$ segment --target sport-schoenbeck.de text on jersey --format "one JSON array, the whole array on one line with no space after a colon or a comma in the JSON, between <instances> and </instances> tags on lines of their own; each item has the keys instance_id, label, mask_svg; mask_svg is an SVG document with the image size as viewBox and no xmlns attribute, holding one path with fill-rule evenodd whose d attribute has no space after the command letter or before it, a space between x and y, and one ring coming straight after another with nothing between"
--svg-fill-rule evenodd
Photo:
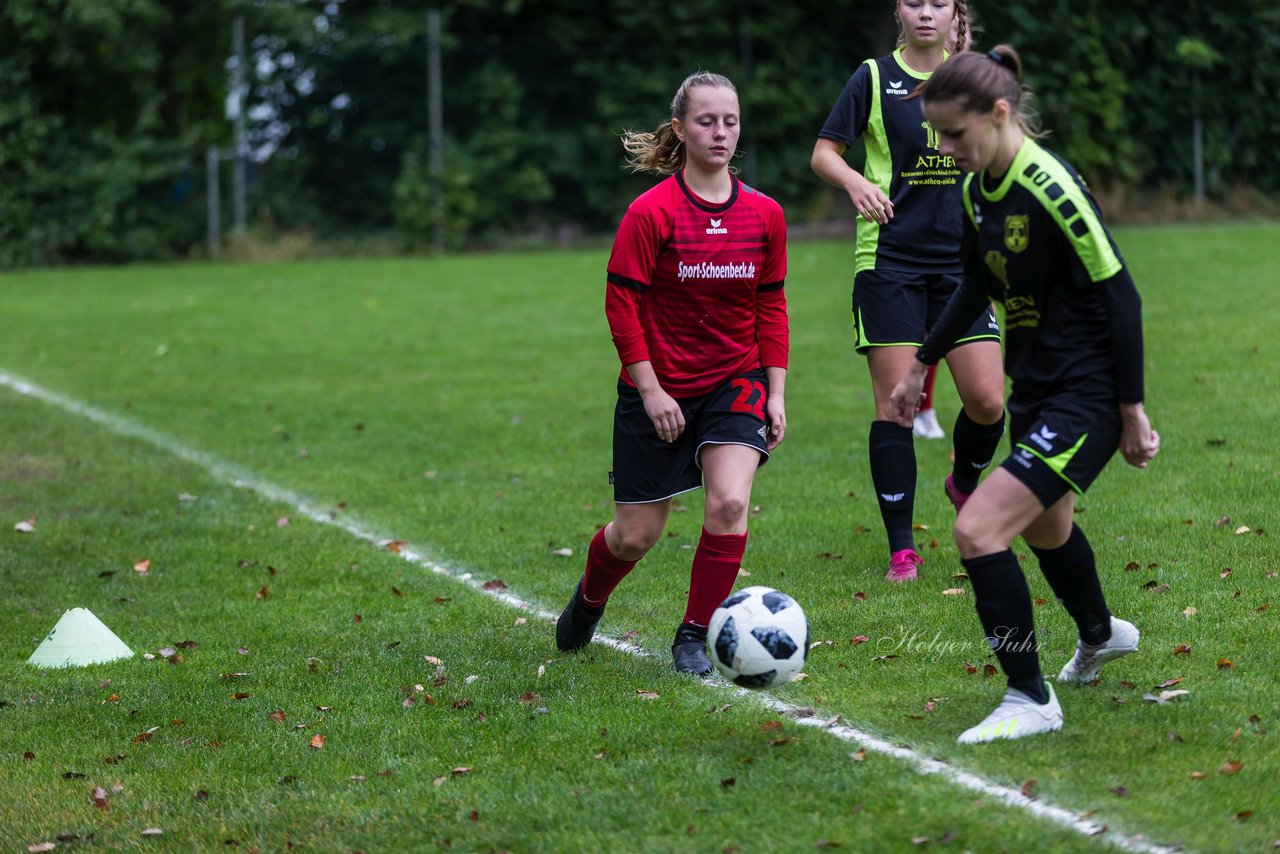
<instances>
[{"instance_id":1,"label":"sport-schoenbeck.de text on jersey","mask_svg":"<svg viewBox=\"0 0 1280 854\"><path fill-rule=\"evenodd\" d=\"M708 261L704 261L696 264L687 264L682 261L678 263L678 276L682 282L688 279L735 279L754 278L756 274L756 268L753 262L717 264Z\"/></svg>"}]
</instances>

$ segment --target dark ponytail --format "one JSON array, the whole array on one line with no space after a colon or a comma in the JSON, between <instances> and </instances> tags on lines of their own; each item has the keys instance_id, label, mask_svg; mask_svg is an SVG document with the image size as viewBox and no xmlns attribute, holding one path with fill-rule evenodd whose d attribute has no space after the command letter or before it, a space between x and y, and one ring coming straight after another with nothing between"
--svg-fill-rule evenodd
<instances>
[{"instance_id":1,"label":"dark ponytail","mask_svg":"<svg viewBox=\"0 0 1280 854\"><path fill-rule=\"evenodd\" d=\"M1031 104L1033 93L1021 80L1022 62L1016 50L1011 45L1001 44L984 53L971 51L960 53L948 59L908 97L921 97L927 102L957 102L965 112L989 112L998 100L1006 100L1024 133L1034 138L1043 136L1038 127L1038 119Z\"/></svg>"}]
</instances>

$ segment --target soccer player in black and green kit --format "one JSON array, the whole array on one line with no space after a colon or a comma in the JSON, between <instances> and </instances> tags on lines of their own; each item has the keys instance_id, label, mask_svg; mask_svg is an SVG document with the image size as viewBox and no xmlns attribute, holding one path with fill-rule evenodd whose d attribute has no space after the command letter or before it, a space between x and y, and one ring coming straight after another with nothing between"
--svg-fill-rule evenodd
<instances>
[{"instance_id":1,"label":"soccer player in black and green kit","mask_svg":"<svg viewBox=\"0 0 1280 854\"><path fill-rule=\"evenodd\" d=\"M848 80L818 137L811 160L812 169L825 181L846 191L859 217L852 294L855 348L867 358L876 408L868 438L870 472L889 545L888 582L913 582L922 559L915 549L912 527L917 470L911 423L902 427L891 418L889 395L960 281L960 169L937 149L937 140L909 92L944 63L948 43L965 44L968 20L967 0L897 0L895 10L900 29L899 46L893 53L863 62ZM943 486L957 510L974 490L982 471L990 464L1004 429L1003 378L1000 368L999 327L990 311L975 320L946 357L963 406L953 427L954 465ZM843 152L860 136L867 149L865 176L844 161Z\"/></svg>"},{"instance_id":2,"label":"soccer player in black and green kit","mask_svg":"<svg viewBox=\"0 0 1280 854\"><path fill-rule=\"evenodd\" d=\"M979 619L1009 681L1004 699L988 717L958 737L965 744L1051 732L1062 727L1062 709L1040 671L1029 588L1010 544L1019 534L1033 551L1050 586L1078 626L1076 655L1058 673L1058 683L1088 683L1103 663L1137 650L1139 633L1132 624L1111 616L1102 592L1091 547L1073 518L1076 496L1088 488L1117 449L1129 464L1143 469L1159 450L1159 439L1144 411L1141 301L1131 277L1083 180L1070 165L1036 143L1025 115L1020 59L1012 47L1001 45L986 53L965 52L949 59L919 90L926 118L938 134L939 148L969 174L964 181L963 282L891 395L897 423L911 425L926 367L940 359L994 298L1004 305L1005 371L1013 382L1008 404L1012 453L977 488L957 516L953 535L973 587Z\"/></svg>"}]
</instances>

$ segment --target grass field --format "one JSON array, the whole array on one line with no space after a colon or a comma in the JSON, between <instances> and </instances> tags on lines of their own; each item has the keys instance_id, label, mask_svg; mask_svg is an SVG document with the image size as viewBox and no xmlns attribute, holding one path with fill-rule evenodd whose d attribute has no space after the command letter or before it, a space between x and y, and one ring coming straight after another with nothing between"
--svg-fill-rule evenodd
<instances>
[{"instance_id":1,"label":"grass field","mask_svg":"<svg viewBox=\"0 0 1280 854\"><path fill-rule=\"evenodd\" d=\"M919 541L926 560L918 583L894 589L882 582L886 553L865 457L870 400L864 365L848 348L849 243L794 243L788 285L793 334L787 440L757 480L744 581L784 588L807 606L814 644L804 679L771 692L778 700L854 726L1110 828L1093 838L804 725L751 696L670 673L667 647L680 616L700 520L700 494L688 495L664 539L615 595L601 629L653 653L642 657L597 644L578 657L556 655L550 621L477 593L462 574L557 613L578 577L588 537L612 516L607 475L616 361L602 313L604 251L388 261L66 270L0 276L0 371L64 397L62 406L0 387L0 773L0 848L16 851L65 835L111 850L536 851L1081 850L1150 843L1204 850L1268 851L1280 842L1280 577L1276 424L1280 422L1280 297L1273 270L1280 225L1122 230L1116 235L1145 299L1148 410L1165 448L1145 473L1114 462L1081 503L1080 523L1092 539L1112 609L1144 631L1142 650L1106 670L1097 686L1062 689L1063 732L1018 742L961 748L954 737L989 711L1002 693L968 595L944 595L959 571L943 492L949 443L920 442ZM60 671L37 671L23 662L67 607L87 606L139 653L173 647L175 655ZM1028 562L1046 671L1056 672L1074 647L1074 628ZM420 553L443 574L352 534L341 525ZM1188 695L1161 705L1142 699L1177 678ZM939 411L948 427L957 405L943 375Z\"/></svg>"}]
</instances>

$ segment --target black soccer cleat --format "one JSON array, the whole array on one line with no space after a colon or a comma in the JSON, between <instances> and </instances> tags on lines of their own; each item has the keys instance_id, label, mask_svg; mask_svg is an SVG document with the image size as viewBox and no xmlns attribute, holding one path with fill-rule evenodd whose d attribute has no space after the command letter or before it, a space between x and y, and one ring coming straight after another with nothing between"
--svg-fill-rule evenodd
<instances>
[{"instance_id":1,"label":"black soccer cleat","mask_svg":"<svg viewBox=\"0 0 1280 854\"><path fill-rule=\"evenodd\" d=\"M581 599L582 580L580 579L568 603L556 623L556 645L561 652L575 652L587 646L593 637L597 625L603 614L605 608L604 604L594 608L587 605Z\"/></svg>"},{"instance_id":2,"label":"black soccer cleat","mask_svg":"<svg viewBox=\"0 0 1280 854\"><path fill-rule=\"evenodd\" d=\"M707 629L689 624L682 624L677 630L672 648L674 667L677 672L689 674L704 678L712 674L713 668L706 654Z\"/></svg>"}]
</instances>

